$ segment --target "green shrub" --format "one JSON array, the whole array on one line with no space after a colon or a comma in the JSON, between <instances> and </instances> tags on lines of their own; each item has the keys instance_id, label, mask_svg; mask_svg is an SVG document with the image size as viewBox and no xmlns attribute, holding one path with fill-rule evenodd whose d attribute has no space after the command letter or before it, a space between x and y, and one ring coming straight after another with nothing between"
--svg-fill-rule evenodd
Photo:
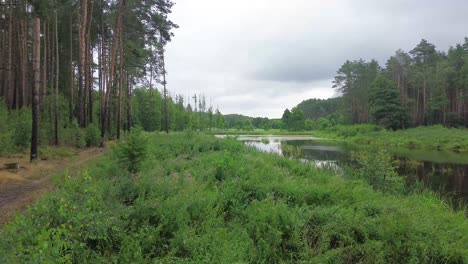
<instances>
[{"instance_id":1,"label":"green shrub","mask_svg":"<svg viewBox=\"0 0 468 264\"><path fill-rule=\"evenodd\" d=\"M142 128L133 128L124 141L120 143L115 147L114 152L121 167L127 170L132 173L137 173L140 169L141 165L145 158L147 153L147 146L148 140L146 136L142 132Z\"/></svg>"},{"instance_id":2,"label":"green shrub","mask_svg":"<svg viewBox=\"0 0 468 264\"><path fill-rule=\"evenodd\" d=\"M78 124L76 120L74 120L71 124L68 130L68 144L73 147L75 147L81 149L86 147L86 132L78 126Z\"/></svg>"},{"instance_id":3,"label":"green shrub","mask_svg":"<svg viewBox=\"0 0 468 264\"><path fill-rule=\"evenodd\" d=\"M12 115L12 119L14 119L14 142L16 146L20 149L22 149L26 148L30 145L31 137L31 132L32 124L31 126L32 118L30 112L28 110L22 109L23 110L18 110L13 113L16 113Z\"/></svg>"},{"instance_id":4,"label":"green shrub","mask_svg":"<svg viewBox=\"0 0 468 264\"><path fill-rule=\"evenodd\" d=\"M90 124L86 129L86 133L85 137L86 147L95 147L99 146L101 141L100 132L99 128L94 124Z\"/></svg>"},{"instance_id":5,"label":"green shrub","mask_svg":"<svg viewBox=\"0 0 468 264\"><path fill-rule=\"evenodd\" d=\"M384 191L402 192L404 187L402 178L397 174L393 159L390 153L381 145L374 145L368 150L361 152L358 160L361 168L357 171L359 177L368 181L370 185L379 190Z\"/></svg>"},{"instance_id":6,"label":"green shrub","mask_svg":"<svg viewBox=\"0 0 468 264\"><path fill-rule=\"evenodd\" d=\"M11 154L15 152L15 147L13 141L11 140L12 136L11 133L0 133L0 156Z\"/></svg>"}]
</instances>

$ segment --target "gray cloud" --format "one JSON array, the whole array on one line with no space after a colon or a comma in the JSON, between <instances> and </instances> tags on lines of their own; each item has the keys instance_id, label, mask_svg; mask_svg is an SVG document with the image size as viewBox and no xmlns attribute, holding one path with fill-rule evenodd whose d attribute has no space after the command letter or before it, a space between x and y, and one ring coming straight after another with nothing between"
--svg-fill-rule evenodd
<instances>
[{"instance_id":1,"label":"gray cloud","mask_svg":"<svg viewBox=\"0 0 468 264\"><path fill-rule=\"evenodd\" d=\"M181 26L176 32L176 36L167 51L168 84L171 91L184 94L203 93L212 98L213 105L218 105L223 113L238 113L259 116L279 117L284 109L311 97L326 98L332 96L331 81L340 65L347 59L377 59L383 66L386 59L398 49L410 50L424 37L443 50L463 40L466 33L468 2L460 0L443 1L427 0L357 0L353 1L341 0L320 1L316 0L293 0L286 2L278 0L178 0L171 18Z\"/></svg>"}]
</instances>

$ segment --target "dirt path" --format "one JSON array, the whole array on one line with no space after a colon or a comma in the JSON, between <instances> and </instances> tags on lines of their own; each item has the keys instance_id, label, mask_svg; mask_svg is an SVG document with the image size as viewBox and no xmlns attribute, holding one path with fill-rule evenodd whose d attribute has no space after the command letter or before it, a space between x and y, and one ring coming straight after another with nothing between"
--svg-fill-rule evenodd
<instances>
[{"instance_id":1,"label":"dirt path","mask_svg":"<svg viewBox=\"0 0 468 264\"><path fill-rule=\"evenodd\" d=\"M106 152L106 149L95 148L82 151L74 157L57 160L51 160L41 161L31 164L28 162L27 155L19 156L12 158L0 158L0 167L7 163L20 163L21 169L17 172L11 172L5 169L0 169L0 225L8 221L14 213L25 209L44 193L52 189L53 185L51 181L53 175L62 172L66 169L70 169L79 167L85 163L102 155Z\"/></svg>"}]
</instances>

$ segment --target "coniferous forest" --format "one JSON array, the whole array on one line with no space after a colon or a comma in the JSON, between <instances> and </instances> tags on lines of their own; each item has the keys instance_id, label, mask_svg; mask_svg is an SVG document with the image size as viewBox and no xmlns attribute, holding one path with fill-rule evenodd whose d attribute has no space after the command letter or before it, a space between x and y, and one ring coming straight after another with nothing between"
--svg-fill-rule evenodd
<instances>
[{"instance_id":1,"label":"coniferous forest","mask_svg":"<svg viewBox=\"0 0 468 264\"><path fill-rule=\"evenodd\" d=\"M205 95L194 95L191 99L180 95L171 95L166 87L166 74L164 56L166 46L174 35L172 30L179 27L168 18L174 3L168 0L140 1L127 0L115 1L50 1L2 0L0 10L0 109L2 113L0 131L0 153L12 153L31 144L31 160L36 159L38 154L38 145L67 145L79 147L88 146L110 139L120 138L121 131L126 131L134 125L142 126L146 131L162 131L192 129L208 130L216 126L221 126L222 120L220 112L207 103ZM32 122L32 129L27 126ZM191 106L188 101L193 99Z\"/></svg>"},{"instance_id":2,"label":"coniferous forest","mask_svg":"<svg viewBox=\"0 0 468 264\"><path fill-rule=\"evenodd\" d=\"M399 50L387 60L386 64L382 67L374 60L367 62L363 60L347 61L340 68L334 82L334 86L343 96L345 109L350 112L349 117L352 123L367 123L374 122L395 128L403 128L411 126L442 124L452 126L468 126L468 37L464 43L454 45L447 51L438 51L434 45L424 39L409 52Z\"/></svg>"}]
</instances>

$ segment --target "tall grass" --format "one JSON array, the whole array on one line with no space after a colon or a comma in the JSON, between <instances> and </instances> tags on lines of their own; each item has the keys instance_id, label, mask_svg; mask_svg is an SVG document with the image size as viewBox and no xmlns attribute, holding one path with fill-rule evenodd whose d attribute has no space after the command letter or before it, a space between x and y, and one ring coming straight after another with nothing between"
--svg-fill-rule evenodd
<instances>
[{"instance_id":1,"label":"tall grass","mask_svg":"<svg viewBox=\"0 0 468 264\"><path fill-rule=\"evenodd\" d=\"M384 130L378 126L370 125L349 125L347 126L339 126L328 128L325 130L313 132L315 135L328 138L342 139L359 144L373 144L376 142L383 142L387 145L395 147L416 148L420 149L443 150L462 152L468 151L468 129L456 128L447 128L440 125L412 128L404 130L390 131Z\"/></svg>"},{"instance_id":2,"label":"tall grass","mask_svg":"<svg viewBox=\"0 0 468 264\"><path fill-rule=\"evenodd\" d=\"M64 262L87 263L115 262L132 263L417 263L466 263L468 259L468 224L462 211L453 211L432 193L425 192L407 195L379 191L371 187L365 180L349 179L292 160L257 152L232 139L217 139L208 136L179 134L174 136L156 135L149 136L147 158L139 165L140 172L136 174L120 169L112 154L102 158L77 177L65 175L59 178L57 189L0 230L0 263L51 263Z\"/></svg>"}]
</instances>

